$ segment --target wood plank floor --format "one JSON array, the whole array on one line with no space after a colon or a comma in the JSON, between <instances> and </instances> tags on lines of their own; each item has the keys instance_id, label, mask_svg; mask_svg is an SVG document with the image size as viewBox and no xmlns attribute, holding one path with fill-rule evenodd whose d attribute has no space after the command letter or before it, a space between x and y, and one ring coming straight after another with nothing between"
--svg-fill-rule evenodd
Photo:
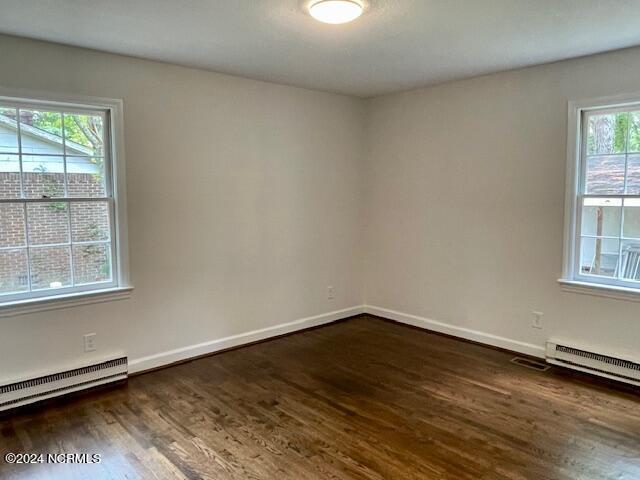
<instances>
[{"instance_id":1,"label":"wood plank floor","mask_svg":"<svg viewBox=\"0 0 640 480\"><path fill-rule=\"evenodd\" d=\"M640 479L640 393L558 369L540 372L510 363L511 354L367 317L361 317L131 378L127 384L34 408L0 419L0 453L11 452L101 454L101 464L62 464L10 465L0 460L0 478L28 479L279 479L427 479L484 480Z\"/></svg>"}]
</instances>

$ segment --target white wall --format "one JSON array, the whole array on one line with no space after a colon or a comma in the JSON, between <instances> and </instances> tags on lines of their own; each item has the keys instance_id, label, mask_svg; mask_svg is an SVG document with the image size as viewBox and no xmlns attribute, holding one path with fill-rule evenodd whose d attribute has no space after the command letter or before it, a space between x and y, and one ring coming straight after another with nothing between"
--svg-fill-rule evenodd
<instances>
[{"instance_id":1,"label":"white wall","mask_svg":"<svg viewBox=\"0 0 640 480\"><path fill-rule=\"evenodd\" d=\"M631 356L640 350L640 303L563 292L557 283L562 261L567 100L640 90L640 49L631 50L483 77L365 101L56 45L0 36L0 86L124 98L131 268L135 292L129 300L0 319L0 380L92 358L82 352L82 334L96 331L99 349L93 358L121 349L146 366L230 344L217 340L303 318L358 306L364 302L386 310L372 310L432 328L538 354L547 337L573 340ZM532 309L545 312L543 331L530 328ZM326 286L334 285L336 299L327 300ZM207 344L189 351L192 344Z\"/></svg>"},{"instance_id":2,"label":"white wall","mask_svg":"<svg viewBox=\"0 0 640 480\"><path fill-rule=\"evenodd\" d=\"M640 352L640 303L563 292L556 280L561 276L565 185L567 100L640 91L640 48L498 74L372 99L368 106L368 181L366 189L368 256L366 260L366 304L420 317L397 316L419 324L428 319L443 323L430 325L435 328L535 353L548 337L571 340L633 357ZM531 329L531 310L544 311L543 330Z\"/></svg>"},{"instance_id":3,"label":"white wall","mask_svg":"<svg viewBox=\"0 0 640 480\"><path fill-rule=\"evenodd\" d=\"M0 380L125 350L132 360L362 304L360 257L361 211L361 163L364 104L361 100L67 47L9 37L0 37L0 86L124 99L131 276L135 289L132 299L0 319ZM83 354L82 334L97 332L98 351L92 355ZM333 285L336 299L327 300L327 285Z\"/></svg>"}]
</instances>

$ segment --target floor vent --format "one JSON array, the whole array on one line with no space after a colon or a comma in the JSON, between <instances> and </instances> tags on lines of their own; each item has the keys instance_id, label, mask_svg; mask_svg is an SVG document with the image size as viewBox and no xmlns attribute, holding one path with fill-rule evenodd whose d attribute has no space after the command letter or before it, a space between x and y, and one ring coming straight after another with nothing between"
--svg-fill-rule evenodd
<instances>
[{"instance_id":1,"label":"floor vent","mask_svg":"<svg viewBox=\"0 0 640 480\"><path fill-rule=\"evenodd\" d=\"M547 342L546 347L546 359L548 363L554 364L605 377L640 386L640 364L629 360L590 351L584 349L552 342Z\"/></svg>"},{"instance_id":2,"label":"floor vent","mask_svg":"<svg viewBox=\"0 0 640 480\"><path fill-rule=\"evenodd\" d=\"M128 375L128 364L127 357L120 357L73 369L5 384L0 386L0 411L9 409L72 392L120 380L126 379Z\"/></svg>"},{"instance_id":3,"label":"floor vent","mask_svg":"<svg viewBox=\"0 0 640 480\"><path fill-rule=\"evenodd\" d=\"M537 361L521 357L516 357L511 360L512 363L528 368L540 371L546 371L550 369L550 365Z\"/></svg>"}]
</instances>

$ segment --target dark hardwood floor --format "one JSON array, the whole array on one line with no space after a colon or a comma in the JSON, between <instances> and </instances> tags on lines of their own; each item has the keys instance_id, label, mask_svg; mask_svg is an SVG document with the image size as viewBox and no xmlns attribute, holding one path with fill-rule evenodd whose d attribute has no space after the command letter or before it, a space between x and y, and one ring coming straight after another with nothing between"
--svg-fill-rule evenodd
<instances>
[{"instance_id":1,"label":"dark hardwood floor","mask_svg":"<svg viewBox=\"0 0 640 480\"><path fill-rule=\"evenodd\" d=\"M127 384L21 411L0 420L0 454L8 452L101 454L101 464L56 464L10 465L0 460L0 478L57 479L279 479L466 479L481 480L640 479L640 394L635 391L555 368L543 373L510 363L511 354L365 316L131 378Z\"/></svg>"}]
</instances>

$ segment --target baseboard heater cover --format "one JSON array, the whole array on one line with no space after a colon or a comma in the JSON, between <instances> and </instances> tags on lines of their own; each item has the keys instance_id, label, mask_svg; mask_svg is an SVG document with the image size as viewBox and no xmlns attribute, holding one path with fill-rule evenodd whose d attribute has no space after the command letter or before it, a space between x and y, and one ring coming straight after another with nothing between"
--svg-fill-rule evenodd
<instances>
[{"instance_id":1,"label":"baseboard heater cover","mask_svg":"<svg viewBox=\"0 0 640 480\"><path fill-rule=\"evenodd\" d=\"M63 395L72 392L87 389L92 387L126 379L128 375L128 360L126 356L112 358L76 368L46 375L26 379L0 385L0 411L11 409L38 401Z\"/></svg>"},{"instance_id":2,"label":"baseboard heater cover","mask_svg":"<svg viewBox=\"0 0 640 480\"><path fill-rule=\"evenodd\" d=\"M567 345L562 343L548 341L546 344L546 361L549 363L600 376L620 381L638 386L640 386L640 364L633 361L612 356L591 351L581 347Z\"/></svg>"}]
</instances>

